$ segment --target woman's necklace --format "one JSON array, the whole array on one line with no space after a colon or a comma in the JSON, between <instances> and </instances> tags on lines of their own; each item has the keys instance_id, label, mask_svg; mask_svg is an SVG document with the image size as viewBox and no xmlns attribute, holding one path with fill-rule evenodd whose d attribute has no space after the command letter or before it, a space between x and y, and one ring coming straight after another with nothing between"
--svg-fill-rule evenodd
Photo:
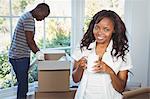
<instances>
[{"instance_id":1,"label":"woman's necklace","mask_svg":"<svg viewBox=\"0 0 150 99\"><path fill-rule=\"evenodd\" d=\"M103 50L96 50L96 54L97 54L99 58L98 57L99 61L101 61L103 56L106 51L105 49Z\"/></svg>"}]
</instances>

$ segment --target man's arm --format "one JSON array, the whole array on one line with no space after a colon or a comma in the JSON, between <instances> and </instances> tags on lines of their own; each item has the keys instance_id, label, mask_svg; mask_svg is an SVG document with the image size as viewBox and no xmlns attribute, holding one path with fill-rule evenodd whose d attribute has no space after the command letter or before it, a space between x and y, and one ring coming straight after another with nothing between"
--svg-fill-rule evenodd
<instances>
[{"instance_id":1,"label":"man's arm","mask_svg":"<svg viewBox=\"0 0 150 99\"><path fill-rule=\"evenodd\" d=\"M36 44L34 39L34 35L33 32L29 31L25 31L26 38L28 46L29 46L32 51L32 52L36 54L37 51L39 51L39 49Z\"/></svg>"}]
</instances>

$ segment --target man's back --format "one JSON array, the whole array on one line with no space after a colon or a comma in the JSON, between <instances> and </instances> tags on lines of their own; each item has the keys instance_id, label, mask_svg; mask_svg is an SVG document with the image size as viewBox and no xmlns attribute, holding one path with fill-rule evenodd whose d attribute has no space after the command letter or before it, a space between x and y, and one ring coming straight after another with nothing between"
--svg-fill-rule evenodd
<instances>
[{"instance_id":1,"label":"man's back","mask_svg":"<svg viewBox=\"0 0 150 99\"><path fill-rule=\"evenodd\" d=\"M14 33L11 45L9 52L9 57L13 59L16 59L24 57L30 57L30 49L27 43L26 38L25 31L32 31L34 34L35 30L35 22L33 17L31 13L30 12L26 12L28 13L23 14L18 21L18 22L14 31Z\"/></svg>"}]
</instances>

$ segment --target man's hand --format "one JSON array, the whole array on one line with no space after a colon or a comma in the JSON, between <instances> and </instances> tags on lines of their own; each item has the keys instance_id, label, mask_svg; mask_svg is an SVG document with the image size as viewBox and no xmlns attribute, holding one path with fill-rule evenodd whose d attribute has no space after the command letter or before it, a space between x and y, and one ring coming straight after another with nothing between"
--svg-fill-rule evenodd
<instances>
[{"instance_id":1,"label":"man's hand","mask_svg":"<svg viewBox=\"0 0 150 99\"><path fill-rule=\"evenodd\" d=\"M36 55L37 60L45 60L44 55L44 53L40 51L37 51L35 55Z\"/></svg>"}]
</instances>

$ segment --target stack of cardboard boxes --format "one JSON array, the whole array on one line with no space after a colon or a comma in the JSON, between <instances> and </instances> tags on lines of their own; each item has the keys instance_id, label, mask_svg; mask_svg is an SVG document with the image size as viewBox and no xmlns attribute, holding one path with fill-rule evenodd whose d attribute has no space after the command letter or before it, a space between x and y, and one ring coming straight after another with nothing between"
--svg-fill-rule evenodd
<instances>
[{"instance_id":1,"label":"stack of cardboard boxes","mask_svg":"<svg viewBox=\"0 0 150 99\"><path fill-rule=\"evenodd\" d=\"M48 52L50 53L45 53L45 61L39 61L38 64L38 88L35 94L35 99L72 99L74 98L75 90L73 90L69 88L70 84L69 85L70 71L70 62L66 60L66 56L65 51L60 50L54 51L52 50Z\"/></svg>"}]
</instances>

